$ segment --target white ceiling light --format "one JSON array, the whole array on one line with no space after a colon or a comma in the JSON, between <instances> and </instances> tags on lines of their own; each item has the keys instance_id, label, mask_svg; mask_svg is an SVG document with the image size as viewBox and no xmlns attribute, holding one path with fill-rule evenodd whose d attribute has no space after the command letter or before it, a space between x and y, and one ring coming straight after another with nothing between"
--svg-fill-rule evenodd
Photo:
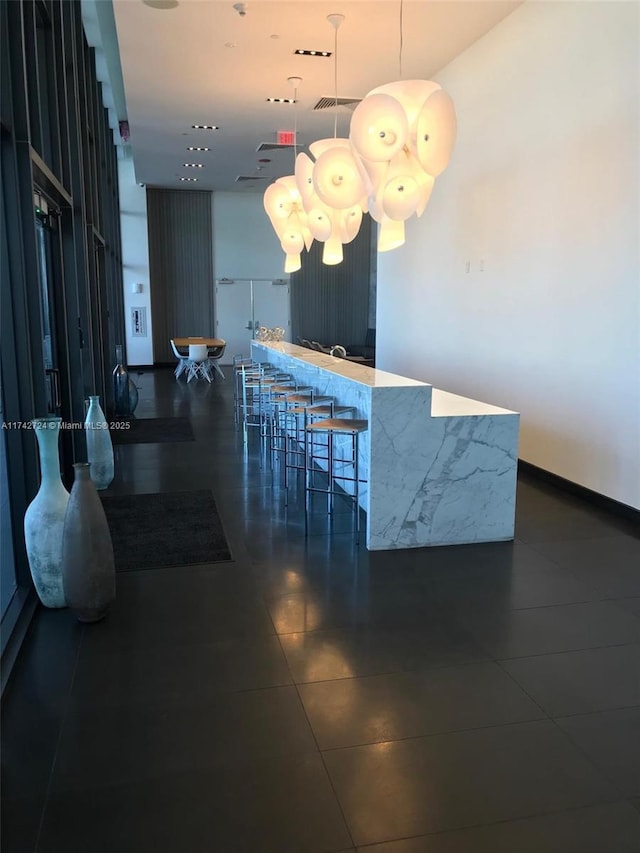
<instances>
[{"instance_id":1,"label":"white ceiling light","mask_svg":"<svg viewBox=\"0 0 640 853\"><path fill-rule=\"evenodd\" d=\"M369 210L373 218L379 222L378 251L390 250L404 244L404 221L414 214L421 216L428 204L436 177L445 169L451 156L456 134L456 116L451 98L432 80L401 80L372 89L355 110L351 121L350 141L360 160L369 182ZM400 1L400 76L402 71L402 19L403 5Z\"/></svg>"},{"instance_id":2,"label":"white ceiling light","mask_svg":"<svg viewBox=\"0 0 640 853\"><path fill-rule=\"evenodd\" d=\"M309 249L315 237L309 228L307 214L294 175L289 175L277 180L266 189L263 199L264 208L280 241L285 257L284 271L289 274L301 269L301 254L303 247ZM302 81L301 77L289 77L288 81L294 90L294 105L297 100L297 88ZM297 148L297 118L294 111L293 149L295 163Z\"/></svg>"}]
</instances>

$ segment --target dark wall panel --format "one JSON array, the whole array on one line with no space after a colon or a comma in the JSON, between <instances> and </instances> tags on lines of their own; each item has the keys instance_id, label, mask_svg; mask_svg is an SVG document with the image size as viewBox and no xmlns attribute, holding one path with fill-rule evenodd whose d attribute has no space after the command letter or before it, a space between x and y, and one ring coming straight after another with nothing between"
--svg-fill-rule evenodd
<instances>
[{"instance_id":1,"label":"dark wall panel","mask_svg":"<svg viewBox=\"0 0 640 853\"><path fill-rule=\"evenodd\" d=\"M185 336L206 336L214 334L213 302L212 213L211 192L152 189L148 188L147 196L151 302L152 306L154 359L155 363L174 362L169 342L171 338Z\"/></svg>"},{"instance_id":2,"label":"dark wall panel","mask_svg":"<svg viewBox=\"0 0 640 853\"><path fill-rule=\"evenodd\" d=\"M369 305L371 280L372 223L369 217L365 215L358 235L352 243L345 245L343 262L337 265L329 266L322 263L323 243L314 242L309 253L303 253L301 270L291 275L291 305L293 342L298 338L318 341L329 346L336 344L347 346L351 344L364 344L370 317Z\"/></svg>"}]
</instances>

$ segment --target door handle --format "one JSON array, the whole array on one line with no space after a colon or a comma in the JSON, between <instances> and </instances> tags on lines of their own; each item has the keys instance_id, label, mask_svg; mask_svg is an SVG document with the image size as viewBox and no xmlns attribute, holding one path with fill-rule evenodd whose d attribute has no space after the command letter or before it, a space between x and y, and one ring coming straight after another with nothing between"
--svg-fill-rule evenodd
<instances>
[{"instance_id":1,"label":"door handle","mask_svg":"<svg viewBox=\"0 0 640 853\"><path fill-rule=\"evenodd\" d=\"M245 327L248 330L253 330L253 325L251 320L250 319Z\"/></svg>"}]
</instances>

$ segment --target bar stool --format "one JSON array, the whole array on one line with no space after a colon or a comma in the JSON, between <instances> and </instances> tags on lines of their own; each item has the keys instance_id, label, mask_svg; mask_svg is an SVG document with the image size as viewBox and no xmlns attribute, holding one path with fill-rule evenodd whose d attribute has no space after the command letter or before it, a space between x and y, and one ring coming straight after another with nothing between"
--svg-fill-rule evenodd
<instances>
[{"instance_id":1,"label":"bar stool","mask_svg":"<svg viewBox=\"0 0 640 853\"><path fill-rule=\"evenodd\" d=\"M359 543L360 525L359 498L359 484L366 481L359 478L359 435L369 429L367 420L332 417L306 424L305 430L305 535L308 535L308 519L312 493L322 493L327 496L328 514L333 516L333 499L336 494L344 495L352 501L355 513L356 543ZM336 436L350 438L350 456L337 457L335 453L334 440ZM314 455L314 438L319 435L326 435L327 457ZM327 488L322 488L314 485L314 476L320 473L326 474ZM336 489L337 481L347 484L353 483L353 495L345 487L338 493ZM319 466L315 467L315 460L327 462L326 472ZM353 476L348 476L345 469L351 467Z\"/></svg>"},{"instance_id":2,"label":"bar stool","mask_svg":"<svg viewBox=\"0 0 640 853\"><path fill-rule=\"evenodd\" d=\"M289 471L293 469L298 470L305 470L304 455L304 428L307 424L306 413L310 408L315 407L321 404L333 406L333 398L325 395L317 395L313 389L305 389L305 393L299 393L301 389L297 389L294 393L286 395L279 407L277 421L277 431L271 446L272 463L282 455L285 493L285 504L288 504ZM299 421L304 418L302 426Z\"/></svg>"},{"instance_id":3,"label":"bar stool","mask_svg":"<svg viewBox=\"0 0 640 853\"><path fill-rule=\"evenodd\" d=\"M288 401L291 397L304 393L314 393L311 386L298 384L295 377L289 377L288 381L274 383L269 390L269 421L268 425L269 447L272 468L275 455L282 449L281 445L283 433L282 426L283 422L282 417Z\"/></svg>"}]
</instances>

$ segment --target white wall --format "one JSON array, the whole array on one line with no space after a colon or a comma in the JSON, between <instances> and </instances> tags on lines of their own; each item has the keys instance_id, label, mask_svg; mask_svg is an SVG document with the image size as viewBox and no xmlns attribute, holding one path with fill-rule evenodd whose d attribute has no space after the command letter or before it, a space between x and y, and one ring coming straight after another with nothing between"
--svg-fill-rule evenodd
<instances>
[{"instance_id":1,"label":"white wall","mask_svg":"<svg viewBox=\"0 0 640 853\"><path fill-rule=\"evenodd\" d=\"M133 160L118 159L118 168L121 220L121 231L127 364L132 365L153 364L152 325L149 278L149 262L146 199L146 189L137 185L135 176ZM131 307L147 307L147 337L131 337ZM143 289L141 293L132 293L133 283L142 283Z\"/></svg>"},{"instance_id":2,"label":"white wall","mask_svg":"<svg viewBox=\"0 0 640 853\"><path fill-rule=\"evenodd\" d=\"M640 405L639 124L638 5L634 3L533 3L523 5L453 62L436 78L455 100L459 126L458 144L448 170L437 179L431 202L422 219L408 222L406 246L378 256L377 366L431 382L436 386L521 412L520 458L628 505L640 508Z\"/></svg>"},{"instance_id":3,"label":"white wall","mask_svg":"<svg viewBox=\"0 0 640 853\"><path fill-rule=\"evenodd\" d=\"M273 279L284 278L284 256L278 239L264 210L262 193L245 193L213 192L214 251L214 278L248 279L253 278Z\"/></svg>"}]
</instances>

